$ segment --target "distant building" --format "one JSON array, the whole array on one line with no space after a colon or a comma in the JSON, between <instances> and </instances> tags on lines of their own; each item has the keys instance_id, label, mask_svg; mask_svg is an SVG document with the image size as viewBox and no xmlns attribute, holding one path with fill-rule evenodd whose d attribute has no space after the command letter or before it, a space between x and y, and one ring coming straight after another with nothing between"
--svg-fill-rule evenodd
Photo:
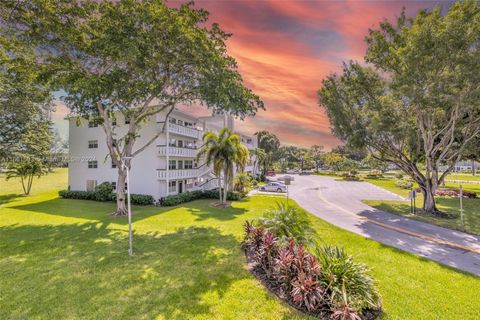
<instances>
[{"instance_id":1,"label":"distant building","mask_svg":"<svg viewBox=\"0 0 480 320\"><path fill-rule=\"evenodd\" d=\"M134 193L151 195L157 200L163 197L188 191L213 189L218 187L218 180L214 175L211 167L207 166L202 159L196 160L197 152L202 143L202 136L205 131L217 132L223 127L228 127L234 130L234 118L229 116L197 117L175 109L167 118L165 112L152 116L142 128L136 146L142 146L162 128L166 122L165 132L159 136L157 140L135 157L132 161L132 167L130 177L130 190ZM111 182L116 189L117 177L117 169L110 159L108 150L105 142L106 138L101 125L91 122L82 122L79 126L75 118L71 117L69 121L69 154L70 158L68 179L70 190L93 190L96 185L106 181ZM120 112L116 116L116 131L121 135L127 131L128 122ZM239 133L243 144L248 148L253 150L257 145L257 139ZM256 174L250 162L245 171Z\"/></svg>"}]
</instances>

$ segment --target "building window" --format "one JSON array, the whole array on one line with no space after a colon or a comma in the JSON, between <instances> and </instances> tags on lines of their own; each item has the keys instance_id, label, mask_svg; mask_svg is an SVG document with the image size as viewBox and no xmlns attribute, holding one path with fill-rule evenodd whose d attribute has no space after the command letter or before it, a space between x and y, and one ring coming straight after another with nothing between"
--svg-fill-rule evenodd
<instances>
[{"instance_id":1,"label":"building window","mask_svg":"<svg viewBox=\"0 0 480 320\"><path fill-rule=\"evenodd\" d=\"M112 145L113 147L117 147L117 140L115 139L112 140Z\"/></svg>"},{"instance_id":2,"label":"building window","mask_svg":"<svg viewBox=\"0 0 480 320\"><path fill-rule=\"evenodd\" d=\"M178 120L177 123L179 125L183 126L183 121L182 120Z\"/></svg>"},{"instance_id":3,"label":"building window","mask_svg":"<svg viewBox=\"0 0 480 320\"><path fill-rule=\"evenodd\" d=\"M178 169L184 169L183 165L183 161L182 160L178 160Z\"/></svg>"},{"instance_id":4,"label":"building window","mask_svg":"<svg viewBox=\"0 0 480 320\"><path fill-rule=\"evenodd\" d=\"M126 181L125 184L124 190L127 191L128 187L128 185Z\"/></svg>"},{"instance_id":5,"label":"building window","mask_svg":"<svg viewBox=\"0 0 480 320\"><path fill-rule=\"evenodd\" d=\"M178 140L178 144L177 144L179 148L183 148L184 146L184 141L182 140Z\"/></svg>"},{"instance_id":6,"label":"building window","mask_svg":"<svg viewBox=\"0 0 480 320\"><path fill-rule=\"evenodd\" d=\"M111 184L113 188L114 191L116 191L116 181L112 181L114 182L111 182Z\"/></svg>"},{"instance_id":7,"label":"building window","mask_svg":"<svg viewBox=\"0 0 480 320\"><path fill-rule=\"evenodd\" d=\"M186 189L190 189L193 188L195 180L194 182L194 179L188 179L187 178L186 183L185 185Z\"/></svg>"},{"instance_id":8,"label":"building window","mask_svg":"<svg viewBox=\"0 0 480 320\"><path fill-rule=\"evenodd\" d=\"M176 124L176 119L174 118L169 118L169 122L173 124Z\"/></svg>"},{"instance_id":9,"label":"building window","mask_svg":"<svg viewBox=\"0 0 480 320\"><path fill-rule=\"evenodd\" d=\"M248 144L251 144L252 143L252 139L250 138L248 138L247 141Z\"/></svg>"},{"instance_id":10,"label":"building window","mask_svg":"<svg viewBox=\"0 0 480 320\"><path fill-rule=\"evenodd\" d=\"M98 140L92 140L88 141L88 147L89 149L98 148Z\"/></svg>"},{"instance_id":11,"label":"building window","mask_svg":"<svg viewBox=\"0 0 480 320\"><path fill-rule=\"evenodd\" d=\"M184 163L184 169L192 169L193 167L193 160L185 160Z\"/></svg>"},{"instance_id":12,"label":"building window","mask_svg":"<svg viewBox=\"0 0 480 320\"><path fill-rule=\"evenodd\" d=\"M187 127L193 127L194 126L193 123L189 122L184 122L184 125Z\"/></svg>"},{"instance_id":13,"label":"building window","mask_svg":"<svg viewBox=\"0 0 480 320\"><path fill-rule=\"evenodd\" d=\"M95 160L91 161L88 161L88 168L98 168L98 162Z\"/></svg>"},{"instance_id":14,"label":"building window","mask_svg":"<svg viewBox=\"0 0 480 320\"><path fill-rule=\"evenodd\" d=\"M170 138L169 145L169 146L174 147L176 147L176 139L174 138Z\"/></svg>"},{"instance_id":15,"label":"building window","mask_svg":"<svg viewBox=\"0 0 480 320\"><path fill-rule=\"evenodd\" d=\"M116 118L112 118L112 124L111 122L112 126L116 126L117 124Z\"/></svg>"},{"instance_id":16,"label":"building window","mask_svg":"<svg viewBox=\"0 0 480 320\"><path fill-rule=\"evenodd\" d=\"M125 124L130 124L130 119L127 117L125 117Z\"/></svg>"},{"instance_id":17,"label":"building window","mask_svg":"<svg viewBox=\"0 0 480 320\"><path fill-rule=\"evenodd\" d=\"M117 168L117 166L112 160L111 164L111 168Z\"/></svg>"},{"instance_id":18,"label":"building window","mask_svg":"<svg viewBox=\"0 0 480 320\"><path fill-rule=\"evenodd\" d=\"M86 183L86 191L94 191L95 188L97 184L97 181L95 180L87 180Z\"/></svg>"},{"instance_id":19,"label":"building window","mask_svg":"<svg viewBox=\"0 0 480 320\"><path fill-rule=\"evenodd\" d=\"M169 169L172 170L176 170L177 168L176 164L176 160L169 160Z\"/></svg>"},{"instance_id":20,"label":"building window","mask_svg":"<svg viewBox=\"0 0 480 320\"><path fill-rule=\"evenodd\" d=\"M172 193L177 191L176 186L176 181L169 181L168 188L169 193Z\"/></svg>"},{"instance_id":21,"label":"building window","mask_svg":"<svg viewBox=\"0 0 480 320\"><path fill-rule=\"evenodd\" d=\"M96 121L89 121L88 123L88 127L91 128L98 127L98 122Z\"/></svg>"}]
</instances>

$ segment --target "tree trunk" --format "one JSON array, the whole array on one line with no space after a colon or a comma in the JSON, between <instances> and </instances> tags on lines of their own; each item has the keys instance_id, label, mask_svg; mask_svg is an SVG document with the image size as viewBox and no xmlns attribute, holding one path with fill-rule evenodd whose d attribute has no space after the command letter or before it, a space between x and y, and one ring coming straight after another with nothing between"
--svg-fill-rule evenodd
<instances>
[{"instance_id":1,"label":"tree trunk","mask_svg":"<svg viewBox=\"0 0 480 320\"><path fill-rule=\"evenodd\" d=\"M476 171L475 164L476 166L475 160L472 160L472 175L474 176L476 175Z\"/></svg>"},{"instance_id":2,"label":"tree trunk","mask_svg":"<svg viewBox=\"0 0 480 320\"><path fill-rule=\"evenodd\" d=\"M225 204L227 200L228 184L228 170L226 167L224 174L224 179L223 202L221 203Z\"/></svg>"},{"instance_id":3,"label":"tree trunk","mask_svg":"<svg viewBox=\"0 0 480 320\"><path fill-rule=\"evenodd\" d=\"M432 190L426 190L422 189L422 191L424 198L423 209L426 213L435 214L438 212L435 201L434 195L434 191Z\"/></svg>"},{"instance_id":4,"label":"tree trunk","mask_svg":"<svg viewBox=\"0 0 480 320\"><path fill-rule=\"evenodd\" d=\"M126 208L125 199L126 199L125 190L126 174L126 170L123 169L119 167L118 172L117 184L116 189L116 197L117 207L116 211L112 213L112 215L117 216L124 216L128 215L128 212Z\"/></svg>"},{"instance_id":5,"label":"tree trunk","mask_svg":"<svg viewBox=\"0 0 480 320\"><path fill-rule=\"evenodd\" d=\"M219 195L220 204L221 203L223 203L222 198L222 182L221 175L219 175L218 178Z\"/></svg>"}]
</instances>

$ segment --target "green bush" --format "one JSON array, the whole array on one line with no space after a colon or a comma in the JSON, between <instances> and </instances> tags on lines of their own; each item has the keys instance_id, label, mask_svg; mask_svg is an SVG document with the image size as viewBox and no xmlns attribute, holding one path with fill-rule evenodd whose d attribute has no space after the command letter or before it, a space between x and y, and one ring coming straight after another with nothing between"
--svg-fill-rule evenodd
<instances>
[{"instance_id":1,"label":"green bush","mask_svg":"<svg viewBox=\"0 0 480 320\"><path fill-rule=\"evenodd\" d=\"M94 191L76 191L66 190L62 190L60 191L59 192L59 196L63 198L71 199L90 200L96 200L95 193Z\"/></svg>"},{"instance_id":2,"label":"green bush","mask_svg":"<svg viewBox=\"0 0 480 320\"><path fill-rule=\"evenodd\" d=\"M293 240L298 243L303 244L309 244L313 243L316 234L313 228L311 228L310 221L304 212L293 206L289 206L282 202L278 202L276 207L265 212L263 217L255 220L255 224L259 225L266 230L270 231L277 236L280 244L286 244L288 241Z\"/></svg>"},{"instance_id":3,"label":"green bush","mask_svg":"<svg viewBox=\"0 0 480 320\"><path fill-rule=\"evenodd\" d=\"M100 198L96 191L77 191L61 190L59 192L59 196L66 199L94 200L97 201L116 201L116 193L110 193L108 200L99 200ZM154 205L154 199L151 195L135 194L131 194L131 203L135 205Z\"/></svg>"},{"instance_id":4,"label":"green bush","mask_svg":"<svg viewBox=\"0 0 480 320\"><path fill-rule=\"evenodd\" d=\"M103 182L95 187L95 200L100 201L111 201L112 199L113 189L114 191L112 184L109 182Z\"/></svg>"},{"instance_id":5,"label":"green bush","mask_svg":"<svg viewBox=\"0 0 480 320\"><path fill-rule=\"evenodd\" d=\"M207 190L204 191L200 190L186 192L175 195L171 195L164 198L161 204L163 206L174 206L183 203L199 199L215 199L219 198L219 192L218 187L217 189ZM242 193L235 191L227 191L227 200L232 201L237 201L242 199L246 195Z\"/></svg>"},{"instance_id":6,"label":"green bush","mask_svg":"<svg viewBox=\"0 0 480 320\"><path fill-rule=\"evenodd\" d=\"M370 309L378 309L381 305L380 297L375 287L374 279L369 275L370 271L365 264L354 262L352 257L346 254L342 247L326 246L316 249L316 255L321 266L320 270L323 280L327 285L327 290L326 294L329 296L328 300L338 307L346 304L356 312L361 312Z\"/></svg>"},{"instance_id":7,"label":"green bush","mask_svg":"<svg viewBox=\"0 0 480 320\"><path fill-rule=\"evenodd\" d=\"M395 183L396 186L405 189L411 189L413 186L413 182L406 180L396 180Z\"/></svg>"}]
</instances>

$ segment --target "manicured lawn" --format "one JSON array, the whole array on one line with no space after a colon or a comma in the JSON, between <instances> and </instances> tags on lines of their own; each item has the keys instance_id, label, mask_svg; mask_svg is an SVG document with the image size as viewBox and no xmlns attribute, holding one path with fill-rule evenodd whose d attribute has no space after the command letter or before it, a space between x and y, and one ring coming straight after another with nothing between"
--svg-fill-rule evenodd
<instances>
[{"instance_id":1,"label":"manicured lawn","mask_svg":"<svg viewBox=\"0 0 480 320\"><path fill-rule=\"evenodd\" d=\"M62 178L65 185L65 172L62 171L40 179L36 193L30 197L18 197L0 206L0 319L106 319L189 319L302 319L306 318L270 295L246 269L244 256L240 248L243 232L243 221L257 217L266 209L274 205L278 198L258 196L234 203L232 209L212 209L209 200L196 201L174 208L134 207L134 258L127 256L127 229L126 218L113 218L108 215L114 208L112 203L57 199L55 186ZM476 296L480 289L480 278L467 274L383 245L340 229L312 216L312 221L323 242L342 246L358 260L368 264L378 282L385 310L384 319L476 319L480 304ZM1 192L7 189L3 180ZM40 192L40 185L45 186L44 192Z\"/></svg>"},{"instance_id":2,"label":"manicured lawn","mask_svg":"<svg viewBox=\"0 0 480 320\"><path fill-rule=\"evenodd\" d=\"M458 198L436 197L437 206L440 210L454 215L454 218L441 218L429 215L420 214L412 215L410 212L410 201L389 201L371 200L363 201L367 204L378 209L418 220L438 225L444 227L476 234L480 234L480 199L463 199L464 215L464 220L465 228L461 225L459 200ZM395 179L366 179L366 181L386 189L403 196L407 197L409 191L395 186ZM464 190L475 191L480 197L480 185L472 184L463 184ZM417 208L421 208L423 203L423 196L417 193L416 204ZM458 187L458 184L452 183L445 183L449 187Z\"/></svg>"},{"instance_id":3,"label":"manicured lawn","mask_svg":"<svg viewBox=\"0 0 480 320\"><path fill-rule=\"evenodd\" d=\"M480 183L480 175L478 174L477 173L474 177L472 174L470 174L452 173L445 178L448 180L462 180L479 181Z\"/></svg>"}]
</instances>

